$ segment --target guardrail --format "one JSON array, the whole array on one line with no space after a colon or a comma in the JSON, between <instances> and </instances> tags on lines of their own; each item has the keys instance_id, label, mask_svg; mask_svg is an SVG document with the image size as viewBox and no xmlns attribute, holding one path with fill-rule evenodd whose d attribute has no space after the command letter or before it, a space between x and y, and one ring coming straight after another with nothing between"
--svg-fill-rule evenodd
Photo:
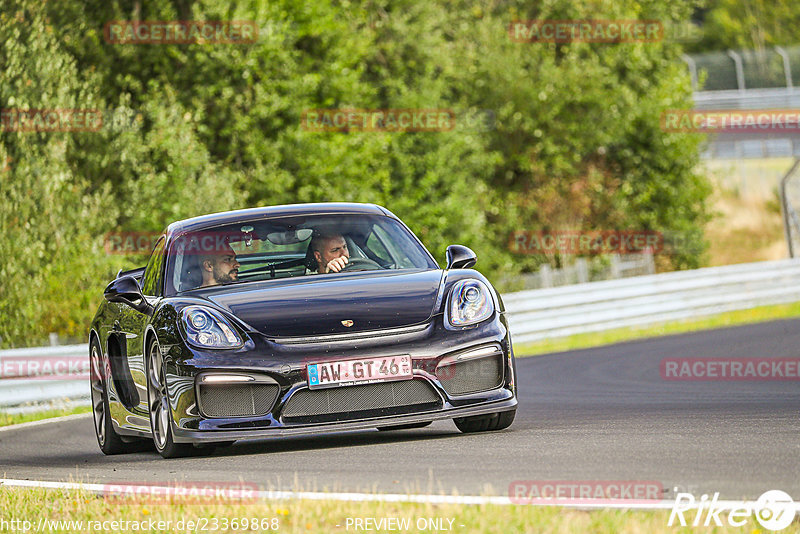
<instances>
[{"instance_id":1,"label":"guardrail","mask_svg":"<svg viewBox=\"0 0 800 534\"><path fill-rule=\"evenodd\" d=\"M674 272L511 293L504 296L514 343L522 343L624 327L637 326L698 317L759 306L800 301L800 259L783 260ZM88 345L80 345L6 350L0 352L0 409L11 411L33 409L29 406L65 398L85 404L90 400L88 378L72 379L68 376L49 379L41 376L44 362L70 360L88 363ZM23 367L29 373L14 372L20 368L7 362L34 362ZM30 377L32 369L36 371L37 378Z\"/></svg>"},{"instance_id":2,"label":"guardrail","mask_svg":"<svg viewBox=\"0 0 800 534\"><path fill-rule=\"evenodd\" d=\"M758 306L800 301L800 260L789 259L675 272L583 284L557 288L527 291L504 295L504 302L508 311L510 327L514 343L530 342L576 334L700 317L727 311L746 309Z\"/></svg>"},{"instance_id":3,"label":"guardrail","mask_svg":"<svg viewBox=\"0 0 800 534\"><path fill-rule=\"evenodd\" d=\"M800 156L800 134L795 127L782 130L760 131L719 132L715 135L709 136L708 141L701 153L702 159L717 159L780 158ZM790 87L759 89L701 91L693 93L694 109L700 111L723 110L797 110L800 106L800 89Z\"/></svg>"},{"instance_id":4,"label":"guardrail","mask_svg":"<svg viewBox=\"0 0 800 534\"><path fill-rule=\"evenodd\" d=\"M14 349L0 351L0 409L17 412L34 410L46 403L50 404L58 402L63 405L89 404L90 396L88 377L88 344L83 344L61 346Z\"/></svg>"}]
</instances>

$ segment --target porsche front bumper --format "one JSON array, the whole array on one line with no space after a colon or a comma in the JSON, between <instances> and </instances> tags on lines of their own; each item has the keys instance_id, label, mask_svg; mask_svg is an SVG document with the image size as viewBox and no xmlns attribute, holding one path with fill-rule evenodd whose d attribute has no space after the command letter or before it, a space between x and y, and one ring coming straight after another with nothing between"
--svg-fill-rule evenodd
<instances>
[{"instance_id":1,"label":"porsche front bumper","mask_svg":"<svg viewBox=\"0 0 800 534\"><path fill-rule=\"evenodd\" d=\"M257 339L254 347L237 355L193 352L188 354L176 351L167 363L167 379L172 409L172 429L175 442L203 443L329 432L349 431L482 415L515 410L517 406L514 359L505 317L498 313L495 318L477 327L455 332L432 323L406 332L374 339L290 344ZM328 402L328 412L315 416L311 411L290 413L289 404L301 394L316 394L321 390L309 390L305 366L310 362L354 358L378 357L408 353L413 361L413 379L424 399L394 406L383 404L358 410L345 403L333 407L333 398L348 397L358 386L344 386L337 388L342 395L332 395ZM223 390L217 397L217 408L210 408L201 391L203 377L214 374L224 376L239 375L251 377L250 383L274 388L274 396L260 412L254 404L252 413L232 416L226 412L226 400L235 396ZM499 374L499 382L488 382L484 389L470 391L471 377L457 387L442 374L442 367L473 359L476 350L492 347L499 363L494 368ZM411 380L391 382L409 385Z\"/></svg>"}]
</instances>

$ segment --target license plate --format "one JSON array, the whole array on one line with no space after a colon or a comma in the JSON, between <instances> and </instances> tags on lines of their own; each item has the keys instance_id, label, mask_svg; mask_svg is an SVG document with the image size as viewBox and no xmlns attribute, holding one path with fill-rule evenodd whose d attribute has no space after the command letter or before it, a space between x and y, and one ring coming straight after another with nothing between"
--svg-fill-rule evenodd
<instances>
[{"instance_id":1,"label":"license plate","mask_svg":"<svg viewBox=\"0 0 800 534\"><path fill-rule=\"evenodd\" d=\"M309 388L314 389L318 388L333 387L379 382L383 381L407 379L412 377L411 355L396 356L309 364L307 368Z\"/></svg>"}]
</instances>

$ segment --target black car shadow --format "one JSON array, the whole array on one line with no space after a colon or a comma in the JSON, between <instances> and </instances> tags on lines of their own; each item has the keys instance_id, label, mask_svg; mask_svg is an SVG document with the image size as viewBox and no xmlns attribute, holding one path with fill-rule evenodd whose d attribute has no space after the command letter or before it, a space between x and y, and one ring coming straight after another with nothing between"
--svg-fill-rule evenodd
<instances>
[{"instance_id":1,"label":"black car shadow","mask_svg":"<svg viewBox=\"0 0 800 534\"><path fill-rule=\"evenodd\" d=\"M323 434L311 436L296 436L240 441L229 447L218 448L213 452L214 457L260 454L269 454L343 448L408 442L422 440L426 441L457 438L464 435L455 428L451 431L443 429L418 429L383 431L376 431L364 430Z\"/></svg>"}]
</instances>

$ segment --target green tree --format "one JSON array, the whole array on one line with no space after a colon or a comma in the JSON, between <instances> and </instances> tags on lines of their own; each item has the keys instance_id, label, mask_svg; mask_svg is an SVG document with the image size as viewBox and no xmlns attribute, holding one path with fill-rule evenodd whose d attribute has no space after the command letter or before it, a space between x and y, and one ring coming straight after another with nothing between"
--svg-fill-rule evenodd
<instances>
[{"instance_id":1,"label":"green tree","mask_svg":"<svg viewBox=\"0 0 800 534\"><path fill-rule=\"evenodd\" d=\"M698 42L689 44L688 49L693 52L702 52L727 49L760 50L778 45L795 45L800 43L800 6L795 2L788 0L709 0L704 9L699 13L702 18L702 37Z\"/></svg>"},{"instance_id":2,"label":"green tree","mask_svg":"<svg viewBox=\"0 0 800 534\"><path fill-rule=\"evenodd\" d=\"M0 265L0 332L4 345L41 341L50 332L83 336L98 289L97 273L111 274L109 264L101 253L101 235L115 220L115 208L103 202L109 187L104 185L93 192L88 191L89 182L70 168L68 155L75 145L94 133L4 131L0 136L0 158L11 158L0 180L0 233L2 241L2 261ZM5 111L4 130L10 130L10 112L16 109L89 109L103 107L92 88L92 74L79 71L74 59L61 48L56 30L48 19L40 3L29 0L15 0L4 3L0 19L0 62L4 84L0 84L0 105Z\"/></svg>"},{"instance_id":3,"label":"green tree","mask_svg":"<svg viewBox=\"0 0 800 534\"><path fill-rule=\"evenodd\" d=\"M213 0L89 1L66 0L38 4L30 0L11 0L0 7L4 83L0 88L0 105L6 108L97 108L109 111L101 131L78 133L0 133L0 156L13 158L0 186L0 238L4 259L0 267L0 332L4 346L41 342L50 331L83 338L103 289L116 268L140 265L145 257L107 256L102 247L107 232L157 232L173 220L232 208L314 201L380 202L407 222L441 262L447 245L458 241L477 250L480 269L494 279L536 269L542 262L568 259L513 255L507 237L515 230L576 229L647 229L670 232L696 232L706 220L707 183L694 171L698 156L698 136L662 133L659 123L662 110L690 106L689 80L676 43L517 43L508 38L507 25L513 19L649 19L687 21L693 6L655 2L608 3L560 0L533 5L523 1L421 2L406 0L323 1L306 4L285 0L234 0L223 5ZM261 28L258 42L244 45L181 44L159 45L109 44L103 37L104 24L116 20L176 20L252 20ZM455 129L438 132L315 132L302 127L303 113L320 108L418 108L454 110L458 117ZM701 250L681 251L664 256L665 268L694 267L702 262ZM490 120L470 123L468 116Z\"/></svg>"}]
</instances>

